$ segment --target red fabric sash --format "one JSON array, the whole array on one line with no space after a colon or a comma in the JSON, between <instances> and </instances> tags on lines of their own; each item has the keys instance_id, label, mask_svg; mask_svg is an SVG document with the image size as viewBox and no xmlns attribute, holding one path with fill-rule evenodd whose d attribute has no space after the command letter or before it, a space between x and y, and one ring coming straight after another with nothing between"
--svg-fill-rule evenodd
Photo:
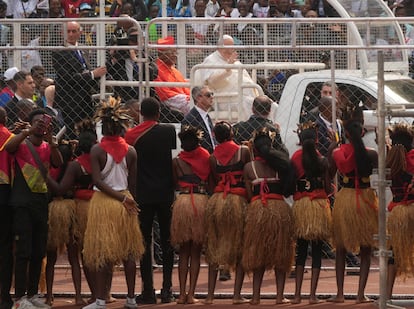
<instances>
[{"instance_id":1,"label":"red fabric sash","mask_svg":"<svg viewBox=\"0 0 414 309\"><path fill-rule=\"evenodd\" d=\"M13 137L13 134L2 124L0 124L0 151L2 151L7 142Z\"/></svg>"},{"instance_id":2,"label":"red fabric sash","mask_svg":"<svg viewBox=\"0 0 414 309\"><path fill-rule=\"evenodd\" d=\"M240 145L238 145L233 141L228 141L220 144L216 146L213 153L216 158L221 165L227 165L231 159L232 159L236 152L240 149Z\"/></svg>"},{"instance_id":3,"label":"red fabric sash","mask_svg":"<svg viewBox=\"0 0 414 309\"><path fill-rule=\"evenodd\" d=\"M392 211L395 207L400 205L405 206L407 206L414 203L414 200L402 200L404 201L396 202L391 201L388 206L388 211Z\"/></svg>"},{"instance_id":4,"label":"red fabric sash","mask_svg":"<svg viewBox=\"0 0 414 309\"><path fill-rule=\"evenodd\" d=\"M129 147L124 138L123 138L119 136L104 136L101 141L99 145L104 150L113 157L116 163L120 163L126 155L128 151L128 147Z\"/></svg>"},{"instance_id":5,"label":"red fabric sash","mask_svg":"<svg viewBox=\"0 0 414 309\"><path fill-rule=\"evenodd\" d=\"M86 171L90 176L92 174L90 158L90 154L89 153L85 153L76 158L76 160Z\"/></svg>"},{"instance_id":6,"label":"red fabric sash","mask_svg":"<svg viewBox=\"0 0 414 309\"><path fill-rule=\"evenodd\" d=\"M145 121L131 129L128 130L125 135L125 139L128 144L133 146L138 140L141 137L149 130L158 123L157 121L153 121L147 120L149 121Z\"/></svg>"},{"instance_id":7,"label":"red fabric sash","mask_svg":"<svg viewBox=\"0 0 414 309\"><path fill-rule=\"evenodd\" d=\"M247 193L245 188L239 187L231 187L237 184L237 182L236 175L240 176L244 173L241 171L232 171L234 172L229 171L220 175L220 180L216 187L215 186L214 192L218 193L219 192L223 192L223 198L226 198L229 193L241 196L247 198Z\"/></svg>"},{"instance_id":8,"label":"red fabric sash","mask_svg":"<svg viewBox=\"0 0 414 309\"><path fill-rule=\"evenodd\" d=\"M333 158L336 164L338 169L341 173L346 174L351 172L356 169L356 166L354 150L353 146L350 144L342 144L339 148L334 150L333 154Z\"/></svg>"},{"instance_id":9,"label":"red fabric sash","mask_svg":"<svg viewBox=\"0 0 414 309\"><path fill-rule=\"evenodd\" d=\"M190 192L189 191L190 195L192 204L193 211L195 216L199 215L198 214L197 210L195 206L194 195L194 188L199 185L194 183L190 183L181 181L179 181L179 186L182 188L189 188Z\"/></svg>"},{"instance_id":10,"label":"red fabric sash","mask_svg":"<svg viewBox=\"0 0 414 309\"><path fill-rule=\"evenodd\" d=\"M86 201L91 199L93 195L94 191L93 190L85 189L77 189L74 194L74 198L82 200L86 200Z\"/></svg>"},{"instance_id":11,"label":"red fabric sash","mask_svg":"<svg viewBox=\"0 0 414 309\"><path fill-rule=\"evenodd\" d=\"M281 194L273 193L269 193L269 189L266 178L260 183L260 194L256 196L252 197L251 201L254 201L259 199L260 198L263 205L266 206L267 206L267 200L269 199L273 199L282 200L284 199L282 195Z\"/></svg>"},{"instance_id":12,"label":"red fabric sash","mask_svg":"<svg viewBox=\"0 0 414 309\"><path fill-rule=\"evenodd\" d=\"M293 198L295 201L300 199L304 197L308 197L311 199L309 200L320 199L326 199L328 198L326 192L322 189L316 189L316 190L309 192L303 191L305 192L296 192L293 197Z\"/></svg>"},{"instance_id":13,"label":"red fabric sash","mask_svg":"<svg viewBox=\"0 0 414 309\"><path fill-rule=\"evenodd\" d=\"M201 180L206 181L210 173L210 166L209 161L210 155L208 151L199 145L195 150L191 151L181 151L179 154L179 158L190 165L193 171Z\"/></svg>"}]
</instances>

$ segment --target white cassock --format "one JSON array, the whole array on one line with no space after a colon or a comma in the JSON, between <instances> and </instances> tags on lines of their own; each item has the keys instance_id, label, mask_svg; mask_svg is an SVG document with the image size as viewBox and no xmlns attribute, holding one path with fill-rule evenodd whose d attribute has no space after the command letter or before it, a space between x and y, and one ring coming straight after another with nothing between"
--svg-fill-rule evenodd
<instances>
[{"instance_id":1,"label":"white cassock","mask_svg":"<svg viewBox=\"0 0 414 309\"><path fill-rule=\"evenodd\" d=\"M242 102L239 102L238 97L239 90L238 83L238 69L232 69L228 71L226 69L214 68L206 69L197 70L195 74L195 85L199 86L206 85L214 92L215 97L214 99L217 104L218 111L226 111L228 110L234 112L239 108L238 119L235 119L229 115L230 120L235 121L246 121L252 113L252 105L254 98L260 94L258 90L254 88L258 86L252 79L247 71L243 69L242 83L254 86L251 88L243 88L243 98ZM215 52L206 57L202 64L205 65L224 65L228 64L227 60L223 58L219 52L215 50ZM277 105L275 102L270 115L270 120L274 120ZM241 62L237 61L233 64L241 64Z\"/></svg>"}]
</instances>

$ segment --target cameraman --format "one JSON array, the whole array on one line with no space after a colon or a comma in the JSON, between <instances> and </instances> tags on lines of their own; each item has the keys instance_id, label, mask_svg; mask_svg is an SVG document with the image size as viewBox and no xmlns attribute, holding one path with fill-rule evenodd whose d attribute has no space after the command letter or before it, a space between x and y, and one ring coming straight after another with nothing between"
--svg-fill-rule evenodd
<instances>
[{"instance_id":1,"label":"cameraman","mask_svg":"<svg viewBox=\"0 0 414 309\"><path fill-rule=\"evenodd\" d=\"M119 28L114 32L114 36L111 43L115 46L131 46L131 50L118 50L114 49L110 51L108 64L107 62L108 71L113 80L135 81L139 81L139 68L137 63L139 56L136 52L136 48L138 44L139 30L137 27L130 27L126 33L123 28ZM138 87L122 86L118 86L114 88L115 96L119 96L123 102L125 102L131 99L138 99ZM151 62L150 67L150 79L152 80L157 73L156 68ZM145 79L145 71L144 69L143 79Z\"/></svg>"}]
</instances>

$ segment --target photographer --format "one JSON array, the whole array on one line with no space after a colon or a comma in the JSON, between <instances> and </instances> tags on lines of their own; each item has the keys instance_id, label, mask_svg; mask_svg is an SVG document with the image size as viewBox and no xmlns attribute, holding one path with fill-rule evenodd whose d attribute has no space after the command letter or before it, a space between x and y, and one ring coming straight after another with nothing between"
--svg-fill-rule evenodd
<instances>
[{"instance_id":1,"label":"photographer","mask_svg":"<svg viewBox=\"0 0 414 309\"><path fill-rule=\"evenodd\" d=\"M107 62L108 71L113 80L130 81L139 81L139 70L138 61L139 55L137 55L136 47L138 45L139 29L135 27L130 27L126 33L123 28L118 28L114 33L111 44L115 46L131 46L131 50L120 50L114 49L110 51L108 64ZM125 102L131 99L138 99L138 87L122 86L118 86L114 88L115 96L119 96L123 102ZM150 80L153 80L157 74L157 67L151 63L149 72L150 76ZM145 79L145 71L142 78ZM143 65L141 69L144 69Z\"/></svg>"}]
</instances>

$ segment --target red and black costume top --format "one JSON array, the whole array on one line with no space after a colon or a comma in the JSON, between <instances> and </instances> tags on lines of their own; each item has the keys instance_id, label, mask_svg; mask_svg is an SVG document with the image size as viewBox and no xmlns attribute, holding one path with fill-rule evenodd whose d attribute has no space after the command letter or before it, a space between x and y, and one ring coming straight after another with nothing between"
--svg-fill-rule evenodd
<instances>
[{"instance_id":1,"label":"red and black costume top","mask_svg":"<svg viewBox=\"0 0 414 309\"><path fill-rule=\"evenodd\" d=\"M257 173L255 165L256 161L261 161L266 162L262 157L257 156L252 163L252 167L254 174L256 178L252 180L253 190L253 196L251 200L252 202L256 200L260 199L263 205L267 206L268 199L283 200L283 190L282 185L280 181L279 175L277 171L275 171L275 177L259 177Z\"/></svg>"},{"instance_id":2,"label":"red and black costume top","mask_svg":"<svg viewBox=\"0 0 414 309\"><path fill-rule=\"evenodd\" d=\"M370 187L370 177L362 177L357 174L354 147L350 144L342 144L339 148L334 150L333 154L333 158L339 171L342 175L340 179L340 183L342 187L349 188L362 189Z\"/></svg>"},{"instance_id":3,"label":"red and black costume top","mask_svg":"<svg viewBox=\"0 0 414 309\"><path fill-rule=\"evenodd\" d=\"M414 202L413 178L414 170L414 149L408 152L405 157L406 163L406 171L403 172L396 175L392 178L392 182L391 189L393 196L393 200L388 206L388 210L390 211L396 206L402 204L406 204L406 205L410 204Z\"/></svg>"},{"instance_id":4,"label":"red and black costume top","mask_svg":"<svg viewBox=\"0 0 414 309\"><path fill-rule=\"evenodd\" d=\"M213 154L216 159L216 171L219 177L219 182L215 188L214 192L222 192L225 199L228 193L234 194L245 197L247 196L245 186L243 179L243 173L244 163L241 159L241 146L237 144L232 141L226 141L216 146ZM237 162L233 164L228 164L231 160L237 153Z\"/></svg>"},{"instance_id":5,"label":"red and black costume top","mask_svg":"<svg viewBox=\"0 0 414 309\"><path fill-rule=\"evenodd\" d=\"M209 159L210 155L208 151L199 145L197 148L191 151L181 151L178 156L180 159L190 165L193 172L193 174L186 174L179 177L178 183L180 187L180 193L201 193L206 194L206 188L205 186L209 176L210 172L210 168ZM179 162L177 167L180 167Z\"/></svg>"},{"instance_id":6,"label":"red and black costume top","mask_svg":"<svg viewBox=\"0 0 414 309\"><path fill-rule=\"evenodd\" d=\"M306 177L305 171L302 162L303 153L302 149L298 149L292 156L291 161L295 169L296 176L296 191L293 197L295 201L306 196L310 198L311 200L319 198L327 198L327 195L324 189L324 179L322 174L318 176L310 178ZM318 151L319 158L323 158L322 157Z\"/></svg>"},{"instance_id":7,"label":"red and black costume top","mask_svg":"<svg viewBox=\"0 0 414 309\"><path fill-rule=\"evenodd\" d=\"M80 166L82 174L77 180L76 185L75 183L74 197L81 200L90 200L94 192L93 189L92 173L91 166L90 155L89 153L85 153L76 158L75 160Z\"/></svg>"}]
</instances>

